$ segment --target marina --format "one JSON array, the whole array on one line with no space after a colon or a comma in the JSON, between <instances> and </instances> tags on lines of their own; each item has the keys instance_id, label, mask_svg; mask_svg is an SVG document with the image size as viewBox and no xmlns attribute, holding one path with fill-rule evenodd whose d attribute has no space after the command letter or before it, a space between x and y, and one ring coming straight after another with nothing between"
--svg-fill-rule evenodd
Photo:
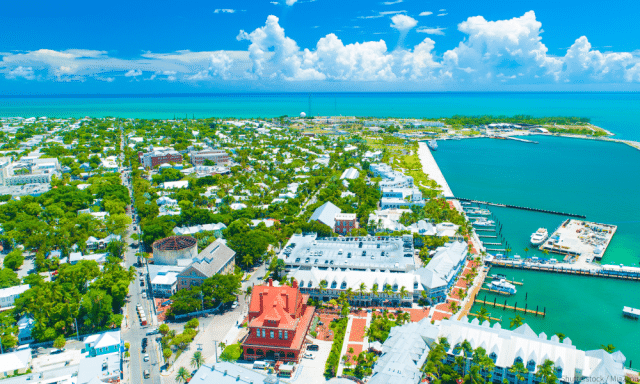
<instances>
[{"instance_id":1,"label":"marina","mask_svg":"<svg viewBox=\"0 0 640 384\"><path fill-rule=\"evenodd\" d=\"M546 316L546 306L541 313L539 310L539 306L536 306L536 310L528 309L528 304L525 303L525 307L518 307L517 302L513 305L508 305L505 300L504 304L497 303L497 301L492 302L486 301L486 295L484 300L478 299L476 297L475 303L477 303L496 308L501 308L504 310L512 310L515 312L523 312L527 314L533 314L537 316Z\"/></svg>"},{"instance_id":2,"label":"marina","mask_svg":"<svg viewBox=\"0 0 640 384\"><path fill-rule=\"evenodd\" d=\"M514 205L508 204L494 203L486 201L481 201L470 199L458 197L451 196L447 196L447 199L451 199L458 200L462 202L468 202L483 205L501 207L511 208L530 211L539 212L550 214L559 215L569 217L573 217L583 219L587 217L583 215L557 211L540 209Z\"/></svg>"},{"instance_id":3,"label":"marina","mask_svg":"<svg viewBox=\"0 0 640 384\"><path fill-rule=\"evenodd\" d=\"M569 274L618 279L640 281L640 268L629 267L611 266L595 267L590 269L577 267L569 265L559 265L536 263L529 263L521 261L499 260L493 260L489 262L494 266L506 268L520 269L545 272Z\"/></svg>"},{"instance_id":4,"label":"marina","mask_svg":"<svg viewBox=\"0 0 640 384\"><path fill-rule=\"evenodd\" d=\"M575 259L589 263L595 259L601 260L617 229L617 226L605 224L567 219L556 230L539 248L540 250L565 255L565 260Z\"/></svg>"}]
</instances>

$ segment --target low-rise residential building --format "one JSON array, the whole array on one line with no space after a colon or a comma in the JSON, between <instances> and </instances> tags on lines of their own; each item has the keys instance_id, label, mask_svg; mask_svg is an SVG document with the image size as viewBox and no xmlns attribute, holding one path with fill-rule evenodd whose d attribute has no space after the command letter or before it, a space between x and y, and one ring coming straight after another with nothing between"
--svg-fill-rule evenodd
<instances>
[{"instance_id":1,"label":"low-rise residential building","mask_svg":"<svg viewBox=\"0 0 640 384\"><path fill-rule=\"evenodd\" d=\"M188 227L177 227L172 230L177 235L193 235L197 233L206 232L213 232L217 238L222 237L222 231L228 227L223 223L213 223L211 224L205 224Z\"/></svg>"},{"instance_id":2,"label":"low-rise residential building","mask_svg":"<svg viewBox=\"0 0 640 384\"><path fill-rule=\"evenodd\" d=\"M31 334L32 329L34 328L35 322L32 318L27 315L23 315L17 322L18 330L18 343L19 345L31 343L34 340Z\"/></svg>"},{"instance_id":3,"label":"low-rise residential building","mask_svg":"<svg viewBox=\"0 0 640 384\"><path fill-rule=\"evenodd\" d=\"M216 166L224 166L228 165L230 161L229 156L227 152L223 150L219 150L207 149L209 150L195 151L190 152L190 159L191 163L195 166L203 166L206 160L210 161Z\"/></svg>"},{"instance_id":4,"label":"low-rise residential building","mask_svg":"<svg viewBox=\"0 0 640 384\"><path fill-rule=\"evenodd\" d=\"M244 359L251 360L265 359L279 361L296 361L300 359L305 340L315 312L315 307L307 306L308 296L301 293L296 282L291 286L274 286L270 278L268 286L255 286L252 291L248 314L248 334L242 342L242 346L244 353Z\"/></svg>"},{"instance_id":5,"label":"low-rise residential building","mask_svg":"<svg viewBox=\"0 0 640 384\"><path fill-rule=\"evenodd\" d=\"M340 178L342 180L346 179L347 180L356 179L358 178L360 174L358 170L355 168L347 168L342 174Z\"/></svg>"},{"instance_id":6,"label":"low-rise residential building","mask_svg":"<svg viewBox=\"0 0 640 384\"><path fill-rule=\"evenodd\" d=\"M418 206L421 207L425 205L425 201L419 188L406 188L408 187L400 188L386 188L382 188L382 197L380 203L381 209L387 209L410 208L414 206Z\"/></svg>"},{"instance_id":7,"label":"low-rise residential building","mask_svg":"<svg viewBox=\"0 0 640 384\"><path fill-rule=\"evenodd\" d=\"M4 378L8 376L13 375L17 372L17 373L22 374L26 372L29 368L32 357L31 349L29 348L24 349L13 352L0 354L0 378Z\"/></svg>"},{"instance_id":8,"label":"low-rise residential building","mask_svg":"<svg viewBox=\"0 0 640 384\"><path fill-rule=\"evenodd\" d=\"M398 171L393 170L388 164L382 163L375 163L370 165L370 170L375 177L381 177L382 179L378 185L380 189L387 188L411 188L415 185L412 176L407 176L402 173Z\"/></svg>"},{"instance_id":9,"label":"low-rise residential building","mask_svg":"<svg viewBox=\"0 0 640 384\"><path fill-rule=\"evenodd\" d=\"M168 163L182 163L183 159L182 155L178 152L172 149L155 149L150 152L146 153L138 152L139 162L146 168L155 168L161 164Z\"/></svg>"},{"instance_id":10,"label":"low-rise residential building","mask_svg":"<svg viewBox=\"0 0 640 384\"><path fill-rule=\"evenodd\" d=\"M0 289L0 308L5 308L14 306L15 299L19 297L23 293L30 288L31 285L25 284L23 285L13 286L11 287Z\"/></svg>"},{"instance_id":11,"label":"low-rise residential building","mask_svg":"<svg viewBox=\"0 0 640 384\"><path fill-rule=\"evenodd\" d=\"M77 384L119 383L122 377L121 362L121 358L120 353L112 353L93 357L88 357L80 360L78 367L77 378Z\"/></svg>"},{"instance_id":12,"label":"low-rise residential building","mask_svg":"<svg viewBox=\"0 0 640 384\"><path fill-rule=\"evenodd\" d=\"M92 335L85 338L83 342L84 346L83 353L87 353L91 357L109 354L116 352L120 352L123 345L120 334L120 330L116 331L111 331Z\"/></svg>"}]
</instances>

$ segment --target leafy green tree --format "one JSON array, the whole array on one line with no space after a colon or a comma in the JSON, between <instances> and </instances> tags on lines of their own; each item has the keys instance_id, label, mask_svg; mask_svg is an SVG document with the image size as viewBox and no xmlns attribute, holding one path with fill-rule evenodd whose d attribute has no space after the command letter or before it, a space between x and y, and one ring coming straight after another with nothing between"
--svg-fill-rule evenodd
<instances>
[{"instance_id":1,"label":"leafy green tree","mask_svg":"<svg viewBox=\"0 0 640 384\"><path fill-rule=\"evenodd\" d=\"M162 336L166 336L169 332L170 330L168 326L168 325L163 323L163 324L160 325L158 329L160 333Z\"/></svg>"},{"instance_id":2,"label":"leafy green tree","mask_svg":"<svg viewBox=\"0 0 640 384\"><path fill-rule=\"evenodd\" d=\"M20 280L17 275L14 271L8 268L2 268L4 269L0 269L0 289L18 285L20 284Z\"/></svg>"},{"instance_id":3,"label":"leafy green tree","mask_svg":"<svg viewBox=\"0 0 640 384\"><path fill-rule=\"evenodd\" d=\"M22 253L22 249L16 248L4 257L4 266L13 270L17 270L23 265L24 259Z\"/></svg>"},{"instance_id":4,"label":"leafy green tree","mask_svg":"<svg viewBox=\"0 0 640 384\"><path fill-rule=\"evenodd\" d=\"M613 353L615 350L616 349L614 345L610 344L606 345L601 345L601 349L609 353Z\"/></svg>"},{"instance_id":5,"label":"leafy green tree","mask_svg":"<svg viewBox=\"0 0 640 384\"><path fill-rule=\"evenodd\" d=\"M510 319L510 328L515 328L520 326L523 325L525 319L518 315L516 315L516 316Z\"/></svg>"},{"instance_id":6,"label":"leafy green tree","mask_svg":"<svg viewBox=\"0 0 640 384\"><path fill-rule=\"evenodd\" d=\"M53 347L59 349L63 349L66 344L66 339L63 337L65 336L59 335L55 340L53 344Z\"/></svg>"}]
</instances>

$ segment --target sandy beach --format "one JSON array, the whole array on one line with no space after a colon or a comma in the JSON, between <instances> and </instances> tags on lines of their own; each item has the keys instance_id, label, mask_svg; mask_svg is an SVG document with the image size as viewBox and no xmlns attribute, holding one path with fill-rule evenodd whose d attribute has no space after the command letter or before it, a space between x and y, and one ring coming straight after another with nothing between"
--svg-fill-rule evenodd
<instances>
[{"instance_id":1,"label":"sandy beach","mask_svg":"<svg viewBox=\"0 0 640 384\"><path fill-rule=\"evenodd\" d=\"M423 172L430 178L438 183L441 187L443 191L443 195L446 197L452 197L454 196L452 192L438 166L431 152L426 143L420 141L419 146L418 153L422 166Z\"/></svg>"}]
</instances>

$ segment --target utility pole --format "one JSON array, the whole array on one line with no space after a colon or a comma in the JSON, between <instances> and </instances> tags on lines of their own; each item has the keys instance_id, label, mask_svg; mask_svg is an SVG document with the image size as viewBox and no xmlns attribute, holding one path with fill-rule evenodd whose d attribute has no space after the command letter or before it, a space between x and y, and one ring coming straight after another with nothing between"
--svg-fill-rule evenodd
<instances>
[{"instance_id":1,"label":"utility pole","mask_svg":"<svg viewBox=\"0 0 640 384\"><path fill-rule=\"evenodd\" d=\"M77 323L77 318L74 318L75 327L76 327L77 339L79 342L79 329Z\"/></svg>"}]
</instances>

